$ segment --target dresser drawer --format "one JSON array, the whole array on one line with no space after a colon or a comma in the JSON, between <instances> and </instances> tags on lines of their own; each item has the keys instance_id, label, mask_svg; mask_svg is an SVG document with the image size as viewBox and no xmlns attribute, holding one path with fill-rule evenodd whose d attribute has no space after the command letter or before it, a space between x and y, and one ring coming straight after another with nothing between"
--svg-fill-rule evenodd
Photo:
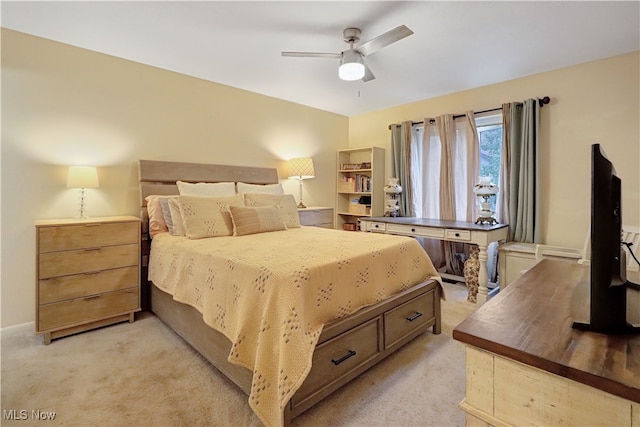
<instances>
[{"instance_id":1,"label":"dresser drawer","mask_svg":"<svg viewBox=\"0 0 640 427\"><path fill-rule=\"evenodd\" d=\"M318 226L328 228L333 228L333 209L321 208L316 209L312 208L308 208L306 209L300 209L299 212L300 221L301 225L306 226Z\"/></svg>"},{"instance_id":2,"label":"dresser drawer","mask_svg":"<svg viewBox=\"0 0 640 427\"><path fill-rule=\"evenodd\" d=\"M329 385L346 372L355 368L365 363L380 353L379 342L379 330L381 318L377 317L318 346L313 355L312 369L295 396L294 406Z\"/></svg>"},{"instance_id":3,"label":"dresser drawer","mask_svg":"<svg viewBox=\"0 0 640 427\"><path fill-rule=\"evenodd\" d=\"M411 300L396 308L389 311L384 314L384 341L385 349L390 347L411 333L417 328L431 321L435 318L434 305L435 292L432 290Z\"/></svg>"},{"instance_id":4,"label":"dresser drawer","mask_svg":"<svg viewBox=\"0 0 640 427\"><path fill-rule=\"evenodd\" d=\"M138 286L139 272L137 266L133 266L86 273L43 279L38 281L39 303L40 305L107 292L125 289Z\"/></svg>"},{"instance_id":5,"label":"dresser drawer","mask_svg":"<svg viewBox=\"0 0 640 427\"><path fill-rule=\"evenodd\" d=\"M39 227L38 232L39 253L43 253L48 252L105 246L128 244L133 244L140 240L139 231L140 222L125 222L103 223L98 222L79 225L66 225L46 227Z\"/></svg>"},{"instance_id":6,"label":"dresser drawer","mask_svg":"<svg viewBox=\"0 0 640 427\"><path fill-rule=\"evenodd\" d=\"M471 239L471 232L467 230L451 229L446 229L445 232L445 238L448 240L466 241L470 241Z\"/></svg>"},{"instance_id":7,"label":"dresser drawer","mask_svg":"<svg viewBox=\"0 0 640 427\"><path fill-rule=\"evenodd\" d=\"M394 224L388 223L386 229L387 233L407 235L414 236L429 237L438 238L443 238L445 234L445 230L440 228L433 228L421 226L417 226L404 224Z\"/></svg>"},{"instance_id":8,"label":"dresser drawer","mask_svg":"<svg viewBox=\"0 0 640 427\"><path fill-rule=\"evenodd\" d=\"M136 311L139 306L139 290L137 287L130 289L112 292L49 304L40 306L38 314L38 331L56 329L103 318L122 313Z\"/></svg>"},{"instance_id":9,"label":"dresser drawer","mask_svg":"<svg viewBox=\"0 0 640 427\"><path fill-rule=\"evenodd\" d=\"M92 272L107 269L130 266L138 266L139 246L137 243L128 245L99 247L79 250L55 252L43 253L39 255L39 278L43 279L60 276Z\"/></svg>"}]
</instances>

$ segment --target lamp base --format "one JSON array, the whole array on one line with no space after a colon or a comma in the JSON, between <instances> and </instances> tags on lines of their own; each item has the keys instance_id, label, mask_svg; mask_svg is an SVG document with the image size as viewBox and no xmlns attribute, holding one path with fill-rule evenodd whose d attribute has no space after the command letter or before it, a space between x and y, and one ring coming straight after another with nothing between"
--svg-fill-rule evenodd
<instances>
[{"instance_id":1,"label":"lamp base","mask_svg":"<svg viewBox=\"0 0 640 427\"><path fill-rule=\"evenodd\" d=\"M480 216L475 222L475 224L485 224L489 225L498 224L498 222L495 218L491 217L486 217Z\"/></svg>"},{"instance_id":2,"label":"lamp base","mask_svg":"<svg viewBox=\"0 0 640 427\"><path fill-rule=\"evenodd\" d=\"M297 206L297 208L306 208L306 207L302 202L301 200L300 202Z\"/></svg>"}]
</instances>

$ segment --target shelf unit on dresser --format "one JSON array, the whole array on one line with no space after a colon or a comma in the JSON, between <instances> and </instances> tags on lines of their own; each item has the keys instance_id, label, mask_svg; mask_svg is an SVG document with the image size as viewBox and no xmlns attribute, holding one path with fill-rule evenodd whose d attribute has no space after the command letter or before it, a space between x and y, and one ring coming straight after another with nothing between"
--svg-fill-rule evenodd
<instances>
[{"instance_id":1,"label":"shelf unit on dresser","mask_svg":"<svg viewBox=\"0 0 640 427\"><path fill-rule=\"evenodd\" d=\"M336 228L341 229L345 223L359 224L359 217L383 216L384 210L384 154L384 149L380 147L364 147L339 150L337 154L337 189L336 212ZM350 178L355 180L359 177L365 177L364 181L369 180L370 186L367 191L357 191L365 189L359 188L356 181L353 185L347 185L345 181ZM358 199L362 196L371 196L371 208L367 209L361 205L353 206L352 200ZM354 168L352 166L348 167L344 165L362 165Z\"/></svg>"},{"instance_id":2,"label":"shelf unit on dresser","mask_svg":"<svg viewBox=\"0 0 640 427\"><path fill-rule=\"evenodd\" d=\"M134 322L134 313L140 310L140 219L132 216L116 216L85 219L36 220L36 333L44 333L44 341L47 345L53 339L124 321Z\"/></svg>"}]
</instances>

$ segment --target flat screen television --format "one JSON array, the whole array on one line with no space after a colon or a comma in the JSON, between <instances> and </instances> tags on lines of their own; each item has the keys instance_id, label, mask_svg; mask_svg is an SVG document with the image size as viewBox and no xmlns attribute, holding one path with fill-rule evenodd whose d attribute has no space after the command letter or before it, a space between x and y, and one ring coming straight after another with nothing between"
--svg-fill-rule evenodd
<instances>
[{"instance_id":1,"label":"flat screen television","mask_svg":"<svg viewBox=\"0 0 640 427\"><path fill-rule=\"evenodd\" d=\"M622 225L621 182L612 163L606 156L599 144L593 144L591 155L591 227L590 298L590 323L573 322L574 328L609 334L616 334L640 331L640 328L635 328L626 322L626 286L638 286L627 281L626 276L626 259L621 240Z\"/></svg>"}]
</instances>

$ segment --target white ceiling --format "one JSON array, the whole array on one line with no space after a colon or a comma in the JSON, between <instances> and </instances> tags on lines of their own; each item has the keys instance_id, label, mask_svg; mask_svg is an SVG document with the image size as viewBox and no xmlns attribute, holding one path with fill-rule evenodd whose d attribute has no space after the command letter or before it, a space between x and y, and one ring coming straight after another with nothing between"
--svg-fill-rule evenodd
<instances>
[{"instance_id":1,"label":"white ceiling","mask_svg":"<svg viewBox=\"0 0 640 427\"><path fill-rule=\"evenodd\" d=\"M349 116L394 106L607 57L640 50L640 2L521 1L503 2L357 1L353 2L333 1L176 1L102 2L82 1L60 2L2 1L0 19L3 27L231 86ZM337 77L338 60L330 59L281 57L280 51L341 52L349 46L341 39L345 27L359 27L364 42L401 24L406 25L416 33L369 56L366 62L377 78L367 83L342 81Z\"/></svg>"}]
</instances>

